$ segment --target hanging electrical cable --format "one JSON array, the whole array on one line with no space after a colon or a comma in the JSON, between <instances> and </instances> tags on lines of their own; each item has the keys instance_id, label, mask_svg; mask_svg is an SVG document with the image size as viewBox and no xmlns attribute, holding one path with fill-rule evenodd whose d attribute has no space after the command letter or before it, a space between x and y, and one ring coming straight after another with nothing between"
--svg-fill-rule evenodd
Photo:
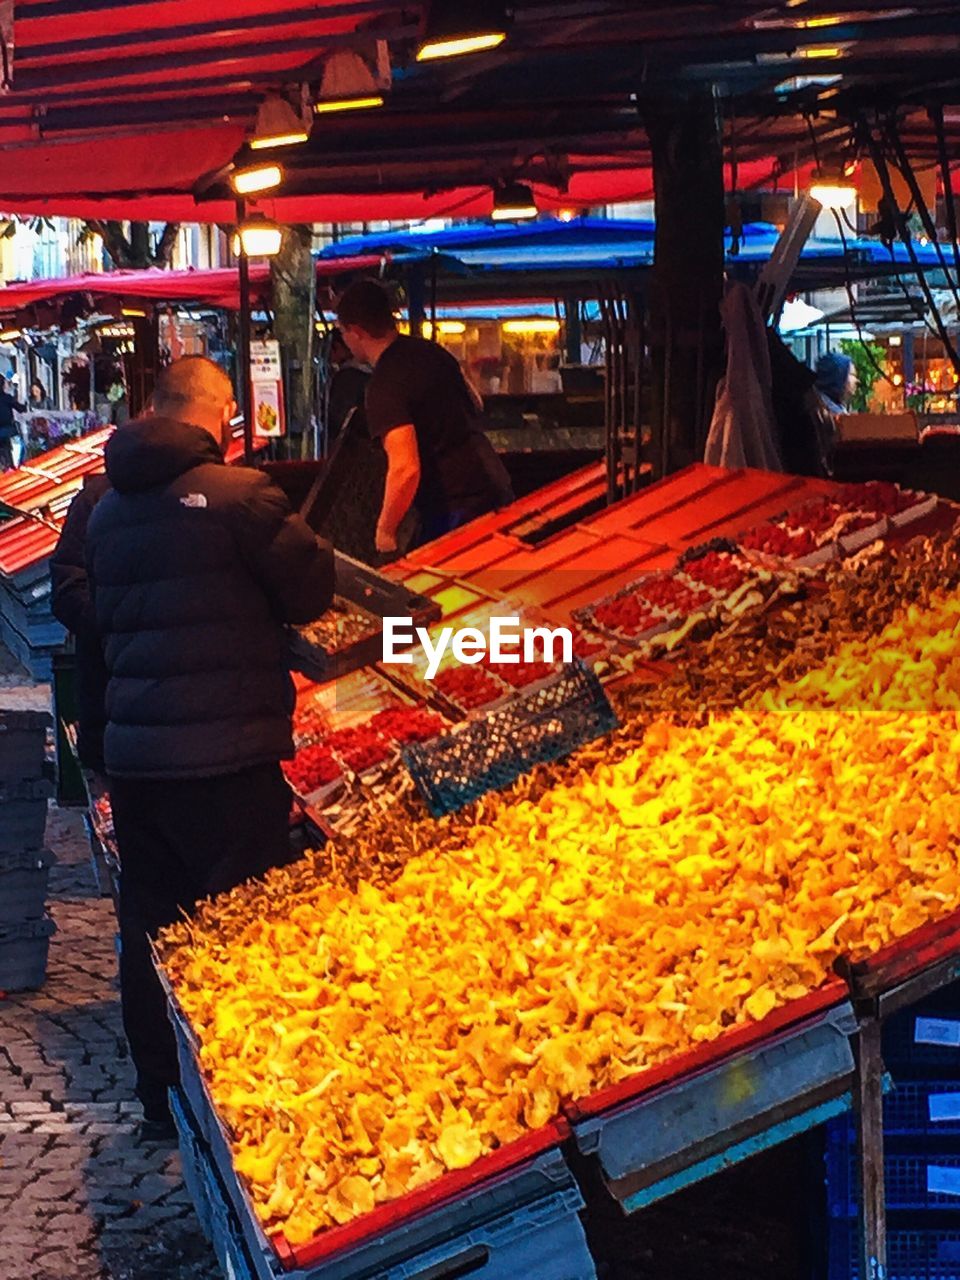
<instances>
[{"instance_id":1,"label":"hanging electrical cable","mask_svg":"<svg viewBox=\"0 0 960 1280\"><path fill-rule=\"evenodd\" d=\"M842 246L845 278L845 285L851 321L856 331L859 343L867 358L877 374L891 386L895 386L892 379L875 358L872 348L865 338L863 328L857 313L857 303L853 287L853 282L850 272L848 244L840 211L834 210L834 216Z\"/></svg>"},{"instance_id":2,"label":"hanging electrical cable","mask_svg":"<svg viewBox=\"0 0 960 1280\"><path fill-rule=\"evenodd\" d=\"M944 193L945 215L957 277L960 281L960 241L958 241L958 228L955 201L952 186L952 179L946 139L943 102L939 102L929 108L929 113L935 131L941 179Z\"/></svg>"},{"instance_id":3,"label":"hanging electrical cable","mask_svg":"<svg viewBox=\"0 0 960 1280\"><path fill-rule=\"evenodd\" d=\"M925 233L933 246L958 310L960 314L960 292L957 281L952 275L938 237L935 221L931 216L911 162L908 157L898 130L895 117L891 117L886 123L886 134L894 155L896 167L907 184L914 205L923 225Z\"/></svg>"},{"instance_id":4,"label":"hanging electrical cable","mask_svg":"<svg viewBox=\"0 0 960 1280\"><path fill-rule=\"evenodd\" d=\"M960 355L950 337L938 308L923 267L919 260L905 216L900 210L894 192L889 169L883 149L865 120L861 119L863 139L867 145L885 196L890 205L900 238L905 247L921 287L926 303L934 322L938 336L956 373L960 376Z\"/></svg>"}]
</instances>

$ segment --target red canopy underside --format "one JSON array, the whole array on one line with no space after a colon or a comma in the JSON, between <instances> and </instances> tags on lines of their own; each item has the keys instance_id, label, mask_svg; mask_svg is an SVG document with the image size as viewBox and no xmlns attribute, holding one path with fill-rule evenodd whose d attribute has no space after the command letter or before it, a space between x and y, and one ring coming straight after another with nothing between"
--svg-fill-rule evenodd
<instances>
[{"instance_id":1,"label":"red canopy underside","mask_svg":"<svg viewBox=\"0 0 960 1280\"><path fill-rule=\"evenodd\" d=\"M97 218L233 222L223 171L245 141L265 94L302 85L317 95L330 53L380 40L389 45L395 73L386 111L364 120L318 122L309 152L289 162L284 196L269 205L279 221L354 222L488 214L493 186L511 176L532 181L545 211L649 198L652 192L649 143L629 94L671 92L677 82L705 88L723 82L725 94L756 106L742 121L731 115L727 151L739 157L736 186L771 186L778 164L803 167L817 151L808 120L818 115L805 95L785 110L780 85L809 72L808 55L842 52L835 69L852 87L874 88L907 73L921 86L945 84L960 47L960 21L941 0L902 10L876 2L838 22L847 35L809 23L801 43L791 7L758 0L710 6L696 0L627 5L618 0L559 6L547 0L512 0L512 38L502 50L470 60L416 64L412 55L428 9L427 0L139 0L16 0L12 87L0 97L0 210ZM903 124L905 140L930 167L937 161L937 140L915 94ZM822 156L829 159L842 131L829 108L818 125ZM197 206L192 198L195 184L206 178L218 201ZM947 139L954 152L960 123L947 112Z\"/></svg>"},{"instance_id":2,"label":"red canopy underside","mask_svg":"<svg viewBox=\"0 0 960 1280\"><path fill-rule=\"evenodd\" d=\"M0 288L0 314L7 315L38 302L75 293L87 293L95 296L148 301L196 303L231 309L239 307L238 278L236 269L224 268L211 270L183 271L143 270L79 275L66 278L31 281ZM380 257L369 255L335 261L320 261L317 265L318 277L322 279L355 271L378 269ZM266 296L269 288L270 274L269 266L263 262L250 265L251 291L255 299Z\"/></svg>"},{"instance_id":3,"label":"red canopy underside","mask_svg":"<svg viewBox=\"0 0 960 1280\"><path fill-rule=\"evenodd\" d=\"M176 131L87 142L62 143L4 150L0 179L0 208L5 213L63 216L92 219L234 223L236 209L231 201L196 201L191 193L196 177L228 163L242 140L242 130L227 127L219 129ZM256 208L281 223L352 223L379 220L414 221L440 216L488 217L494 200L490 186L463 186L444 190L333 192L259 200ZM603 167L584 167L571 174L565 191L535 182L537 203L544 212L653 198L652 170L604 158ZM757 161L739 165L740 186L770 184L774 173L774 161Z\"/></svg>"}]
</instances>

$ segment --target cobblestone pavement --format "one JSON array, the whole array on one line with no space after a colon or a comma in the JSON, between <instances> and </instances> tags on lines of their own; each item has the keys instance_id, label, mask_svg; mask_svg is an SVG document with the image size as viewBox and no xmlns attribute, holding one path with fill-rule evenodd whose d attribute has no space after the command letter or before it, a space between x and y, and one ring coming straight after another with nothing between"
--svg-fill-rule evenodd
<instances>
[{"instance_id":1,"label":"cobblestone pavement","mask_svg":"<svg viewBox=\"0 0 960 1280\"><path fill-rule=\"evenodd\" d=\"M140 1144L135 1133L139 1112L132 1090L133 1077L123 1038L116 981L115 920L111 900L99 896L80 813L51 808L46 841L56 856L48 902L58 930L51 943L47 980L42 990L0 998L0 1280L220 1280L219 1266L202 1235L181 1178L178 1152L171 1144ZM0 706L45 706L50 696L45 686L31 687L0 649Z\"/></svg>"}]
</instances>

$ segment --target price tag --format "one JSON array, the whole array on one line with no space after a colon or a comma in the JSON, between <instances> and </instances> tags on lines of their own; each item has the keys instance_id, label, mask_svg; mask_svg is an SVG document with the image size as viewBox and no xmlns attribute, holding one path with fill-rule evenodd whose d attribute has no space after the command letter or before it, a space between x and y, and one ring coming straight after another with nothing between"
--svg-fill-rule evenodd
<instances>
[{"instance_id":1,"label":"price tag","mask_svg":"<svg viewBox=\"0 0 960 1280\"><path fill-rule=\"evenodd\" d=\"M916 1044L925 1044L960 1048L960 1021L934 1018L918 1017L915 1024L914 1040Z\"/></svg>"},{"instance_id":2,"label":"price tag","mask_svg":"<svg viewBox=\"0 0 960 1280\"><path fill-rule=\"evenodd\" d=\"M928 1166L927 1173L927 1187L928 1193L956 1196L960 1197L960 1168L937 1166Z\"/></svg>"},{"instance_id":3,"label":"price tag","mask_svg":"<svg viewBox=\"0 0 960 1280\"><path fill-rule=\"evenodd\" d=\"M930 1096L928 1100L929 1108L929 1117L931 1122L946 1122L960 1120L960 1093L945 1093Z\"/></svg>"}]
</instances>

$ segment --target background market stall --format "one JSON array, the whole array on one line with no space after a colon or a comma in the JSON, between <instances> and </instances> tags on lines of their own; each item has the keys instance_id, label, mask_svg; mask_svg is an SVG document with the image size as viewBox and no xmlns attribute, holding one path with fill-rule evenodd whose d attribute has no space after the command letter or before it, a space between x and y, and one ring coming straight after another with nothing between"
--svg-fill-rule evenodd
<instances>
[{"instance_id":1,"label":"background market stall","mask_svg":"<svg viewBox=\"0 0 960 1280\"><path fill-rule=\"evenodd\" d=\"M38 680L49 679L53 671L52 655L60 649L66 637L63 629L50 612L49 558L56 546L68 508L87 477L103 470L103 450L114 428L106 426L57 447L0 476L0 638ZM237 424L227 460L235 463L245 456L242 428Z\"/></svg>"}]
</instances>

